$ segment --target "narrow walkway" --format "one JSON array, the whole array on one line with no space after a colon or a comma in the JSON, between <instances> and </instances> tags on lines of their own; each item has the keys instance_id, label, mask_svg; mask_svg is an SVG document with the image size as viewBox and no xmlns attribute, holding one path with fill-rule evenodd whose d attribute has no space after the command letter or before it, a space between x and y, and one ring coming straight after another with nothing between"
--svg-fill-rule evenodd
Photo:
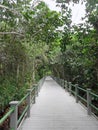
<instances>
[{"instance_id":1,"label":"narrow walkway","mask_svg":"<svg viewBox=\"0 0 98 130\"><path fill-rule=\"evenodd\" d=\"M22 129L23 130L98 130L98 120L96 120L93 116L89 116L88 117L87 112L80 104L75 103L75 99L73 97L69 96L69 93L67 92L62 88L53 80L51 78L47 77L41 90L38 97L37 96L36 104L33 105L31 111L31 117L26 119L23 124Z\"/></svg>"}]
</instances>

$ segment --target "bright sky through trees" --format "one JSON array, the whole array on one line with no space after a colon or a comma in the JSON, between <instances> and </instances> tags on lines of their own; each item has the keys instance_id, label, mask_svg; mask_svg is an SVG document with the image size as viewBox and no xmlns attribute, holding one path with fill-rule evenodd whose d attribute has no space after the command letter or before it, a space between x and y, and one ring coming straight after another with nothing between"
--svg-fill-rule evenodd
<instances>
[{"instance_id":1,"label":"bright sky through trees","mask_svg":"<svg viewBox=\"0 0 98 130\"><path fill-rule=\"evenodd\" d=\"M84 22L80 19L85 16L85 4L81 4L81 0L79 4L74 4L74 6L71 4L70 6L72 10L72 21L74 25L74 23L77 24L82 22ZM45 1L47 3L50 9L59 11L60 10L57 6L56 8L56 4L55 0L42 0Z\"/></svg>"}]
</instances>

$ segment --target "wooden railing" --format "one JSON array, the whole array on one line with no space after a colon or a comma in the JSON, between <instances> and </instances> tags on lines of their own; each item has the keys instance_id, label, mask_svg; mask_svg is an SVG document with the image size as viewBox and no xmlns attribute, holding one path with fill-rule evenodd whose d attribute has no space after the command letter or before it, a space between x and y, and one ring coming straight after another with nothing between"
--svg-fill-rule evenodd
<instances>
[{"instance_id":1,"label":"wooden railing","mask_svg":"<svg viewBox=\"0 0 98 130\"><path fill-rule=\"evenodd\" d=\"M98 103L98 95L92 92L93 91L89 88L85 89L79 86L78 85L78 84L73 85L71 82L68 82L62 79L61 79L54 77L53 76L54 81L55 79L58 84L59 84L71 94L69 95L74 95L76 100L76 104L77 103L80 101L81 102L86 106L88 115L94 114L94 111L98 117L98 105L97 107L98 104L97 105L93 104L93 99L96 99L97 103ZM84 97L82 96L85 95Z\"/></svg>"},{"instance_id":2,"label":"wooden railing","mask_svg":"<svg viewBox=\"0 0 98 130\"><path fill-rule=\"evenodd\" d=\"M19 101L12 101L8 104L10 104L10 108L8 112L0 119L0 125L2 125L6 119L7 120L9 118L10 118L10 122L8 123L10 123L9 130L19 130L19 128L20 128L23 121L26 117L30 117L30 111L31 105L35 103L36 96L38 96L39 91L41 87L42 86L45 79L45 77L41 79L38 84L33 85L33 86L32 88L27 90L27 94ZM24 107L23 111L21 112L20 117L18 111L18 110L21 105L22 104L24 103L25 104Z\"/></svg>"}]
</instances>

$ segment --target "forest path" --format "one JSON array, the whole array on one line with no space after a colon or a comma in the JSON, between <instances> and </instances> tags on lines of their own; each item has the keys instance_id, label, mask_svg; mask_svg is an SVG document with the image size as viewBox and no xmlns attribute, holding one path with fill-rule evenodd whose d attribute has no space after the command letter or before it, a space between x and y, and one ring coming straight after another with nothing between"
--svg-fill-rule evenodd
<instances>
[{"instance_id":1,"label":"forest path","mask_svg":"<svg viewBox=\"0 0 98 130\"><path fill-rule=\"evenodd\" d=\"M31 116L25 120L22 126L21 130L98 130L98 120L96 119L92 116L87 115L87 111L78 103L76 103L74 97L68 95L70 94L66 91L59 85L50 77L47 77L41 89L38 97L37 98L36 103L32 106L31 111Z\"/></svg>"}]
</instances>

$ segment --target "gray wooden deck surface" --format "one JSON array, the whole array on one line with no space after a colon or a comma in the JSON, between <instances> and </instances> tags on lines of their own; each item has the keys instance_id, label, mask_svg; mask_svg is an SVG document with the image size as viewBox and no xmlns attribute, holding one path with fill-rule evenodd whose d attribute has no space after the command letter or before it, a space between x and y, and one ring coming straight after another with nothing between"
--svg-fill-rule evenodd
<instances>
[{"instance_id":1,"label":"gray wooden deck surface","mask_svg":"<svg viewBox=\"0 0 98 130\"><path fill-rule=\"evenodd\" d=\"M31 117L26 119L23 124L22 129L23 130L98 130L98 120L96 120L93 116L89 116L88 117L87 112L80 104L75 103L75 99L71 96L70 97L68 92L67 92L62 88L52 79L48 77L47 77L40 92L38 98L37 96L36 104L33 105L31 109Z\"/></svg>"}]
</instances>

